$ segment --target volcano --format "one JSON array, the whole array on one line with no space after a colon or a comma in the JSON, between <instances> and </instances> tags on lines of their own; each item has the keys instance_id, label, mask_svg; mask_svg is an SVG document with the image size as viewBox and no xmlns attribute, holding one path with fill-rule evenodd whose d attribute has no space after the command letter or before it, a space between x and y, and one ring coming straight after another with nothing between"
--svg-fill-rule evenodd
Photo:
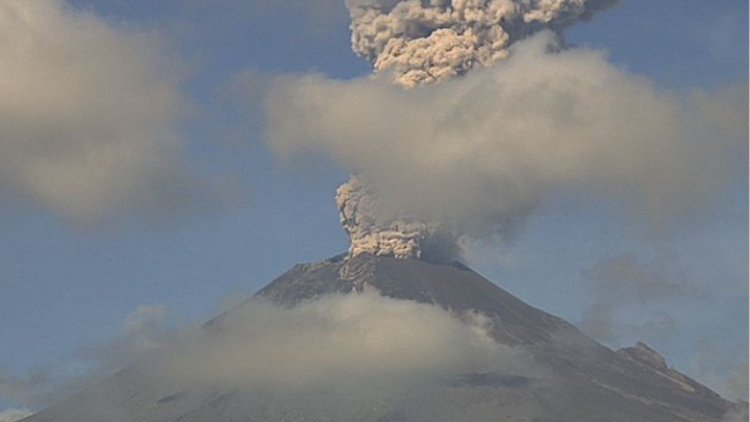
<instances>
[{"instance_id":1,"label":"volcano","mask_svg":"<svg viewBox=\"0 0 750 422\"><path fill-rule=\"evenodd\" d=\"M283 308L293 308L322 297L374 291L385 297L438 306L457 318L469 312L484 315L491 323L490 335L496 342L520 351L542 369L543 376L510 375L487 372L471 372L445 383L434 393L450 412L445 421L627 422L719 422L729 412L745 411L689 377L670 367L662 356L643 343L614 351L594 341L565 320L530 306L462 264L432 263L414 259L398 259L363 254L356 257L341 255L319 263L297 265L256 293L255 297L206 323L202 330L221 332L223 321L261 297ZM181 422L230 421L294 421L339 420L333 415L323 418L301 413L294 403L261 397L251 391L216 387L190 388L159 378L159 365L158 361L127 368L68 399L24 420L28 422L93 422L98 421ZM407 413L396 403L381 403L356 417L359 421L438 421L433 410Z\"/></svg>"}]
</instances>

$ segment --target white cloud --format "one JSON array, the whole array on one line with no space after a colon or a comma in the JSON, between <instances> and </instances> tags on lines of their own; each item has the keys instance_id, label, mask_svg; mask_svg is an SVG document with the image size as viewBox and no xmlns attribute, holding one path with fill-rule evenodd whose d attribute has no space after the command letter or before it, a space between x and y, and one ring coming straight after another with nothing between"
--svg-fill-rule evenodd
<instances>
[{"instance_id":1,"label":"white cloud","mask_svg":"<svg viewBox=\"0 0 750 422\"><path fill-rule=\"evenodd\" d=\"M91 13L74 9L61 0L6 0L0 4L0 114L0 193L12 198L54 210L75 221L85 223L97 222L104 217L127 211L143 214L168 214L189 201L196 181L183 167L182 142L178 128L179 120L187 108L187 101L180 91L181 67L156 36L147 32L109 24Z\"/></svg>"},{"instance_id":2,"label":"white cloud","mask_svg":"<svg viewBox=\"0 0 750 422\"><path fill-rule=\"evenodd\" d=\"M178 332L167 328L168 311L162 306L142 306L126 318L121 336L109 345L95 350L87 356L95 366L84 378L62 386L56 393L45 397L58 400L105 374L127 366L138 373L139 368L145 368L132 388L139 388L141 396L172 395L180 392L231 391L247 395L249 409L262 415L265 409L302 414L316 420L351 421L360 416L396 411L415 417L409 420L464 420L480 413L496 414L495 402L489 400L477 409L468 410L454 404L441 402L441 397L458 383L469 383L475 374L497 376L500 381L534 378L543 374L522 350L500 345L490 337L491 322L478 313L452 315L436 306L384 297L367 289L364 293L328 296L302 303L292 308L278 307L256 298L231 310L207 326L191 327ZM139 420L140 409L123 409L119 390L89 389L92 408L76 409L78 420ZM35 400L34 406L47 406L49 401Z\"/></svg>"},{"instance_id":3,"label":"white cloud","mask_svg":"<svg viewBox=\"0 0 750 422\"><path fill-rule=\"evenodd\" d=\"M468 374L489 373L512 376L531 376L532 366L520 351L496 343L487 332L489 321L479 315L463 315L464 322L435 306L387 298L368 291L358 294L325 297L286 309L255 300L236 309L212 324L210 329L183 335L167 353L166 372L158 375L159 380L186 388L208 387L222 391L248 391L251 397L262 397L289 411L295 411L317 420L353 420L359 415L368 414L385 405L415 410L441 407L439 403L425 406L426 400L433 400L440 391Z\"/></svg>"},{"instance_id":4,"label":"white cloud","mask_svg":"<svg viewBox=\"0 0 750 422\"><path fill-rule=\"evenodd\" d=\"M342 377L356 379L365 376L372 381L378 376L384 377L437 374L452 375L471 370L470 365L497 365L499 357L512 357L511 351L495 342L486 331L487 322L480 316L467 314L469 324L463 323L436 306L382 297L376 293L366 293L324 297L289 309L273 306L257 299L232 311L210 330L188 340L190 347L180 346L187 353L177 353L173 364L177 374L212 382L277 383L281 385L297 385L314 384Z\"/></svg>"},{"instance_id":5,"label":"white cloud","mask_svg":"<svg viewBox=\"0 0 750 422\"><path fill-rule=\"evenodd\" d=\"M141 305L125 318L120 335L110 342L102 346L91 348L85 353L87 358L97 365L97 373L107 373L121 368L139 360L146 359L160 353L173 342L176 334L172 323L173 318L167 306L163 305Z\"/></svg>"}]
</instances>

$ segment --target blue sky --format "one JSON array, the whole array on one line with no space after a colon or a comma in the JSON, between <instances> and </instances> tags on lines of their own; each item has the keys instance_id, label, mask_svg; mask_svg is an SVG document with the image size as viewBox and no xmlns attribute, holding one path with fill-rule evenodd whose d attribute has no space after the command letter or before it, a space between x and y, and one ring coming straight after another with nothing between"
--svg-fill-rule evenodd
<instances>
[{"instance_id":1,"label":"blue sky","mask_svg":"<svg viewBox=\"0 0 750 422\"><path fill-rule=\"evenodd\" d=\"M238 298L247 296L296 263L316 261L347 250L347 239L339 225L333 196L337 186L347 179L347 171L321 155L284 162L273 155L263 141L262 96L277 75L318 72L341 80L367 75L370 67L350 51L347 12L342 1L291 1L282 7L271 2L222 0L208 7L196 1L120 1L70 0L68 14L84 10L119 33L148 33L162 42L158 51L166 55L187 111L176 120L188 166L224 192L220 200L208 195L159 209L155 218L146 210L118 212L95 224L82 223L54 206L0 189L0 336L0 376L23 379L36 371L49 371L61 379L91 364L84 352L118 338L126 318L142 305L166 305L176 325L204 321ZM563 196L536 210L515 242L478 246L470 258L472 266L525 301L579 324L597 300L609 305L617 324L606 344L616 348L642 339L664 354L672 365L724 392L730 373L747 361L748 234L746 173L710 210L686 217L672 234L654 234L607 202L582 206ZM728 86L747 91L747 1L624 0L620 5L568 30L570 44L605 51L611 63L651 80L661 90L682 94ZM614 262L640 267L635 274L679 287L680 293L652 301L605 298L591 289L592 268ZM23 400L4 396L0 387L0 408L24 406Z\"/></svg>"}]
</instances>

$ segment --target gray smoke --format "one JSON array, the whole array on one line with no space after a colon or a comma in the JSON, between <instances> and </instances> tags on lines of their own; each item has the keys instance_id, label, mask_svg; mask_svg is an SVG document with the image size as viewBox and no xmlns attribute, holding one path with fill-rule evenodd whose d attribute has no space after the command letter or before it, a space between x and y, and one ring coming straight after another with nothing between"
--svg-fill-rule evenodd
<instances>
[{"instance_id":1,"label":"gray smoke","mask_svg":"<svg viewBox=\"0 0 750 422\"><path fill-rule=\"evenodd\" d=\"M352 47L355 52L371 62L376 72L393 71L395 83L408 87L444 80L464 74L476 65L489 66L508 56L510 45L517 40L544 29L551 29L557 32L598 11L614 4L617 0L407 0L403 1L383 0L348 0L347 4L351 13Z\"/></svg>"},{"instance_id":2,"label":"gray smoke","mask_svg":"<svg viewBox=\"0 0 750 422\"><path fill-rule=\"evenodd\" d=\"M614 4L617 0L429 0L408 0L404 1L382 0L348 0L347 5L351 13L352 49L373 64L375 73L392 72L394 83L406 88L442 81L462 75L477 65L489 66L509 55L509 48L513 42L544 29L553 29L558 35L563 28L589 16L594 12ZM351 241L350 253L355 256L364 253L393 256L401 258L430 258L438 260L460 259L460 248L456 241L461 235L440 224L412 218L402 212L383 212L381 201L361 180L353 179L338 188L336 201L341 214L341 221Z\"/></svg>"},{"instance_id":3,"label":"gray smoke","mask_svg":"<svg viewBox=\"0 0 750 422\"><path fill-rule=\"evenodd\" d=\"M340 214L341 223L351 241L349 253L353 257L364 253L380 256L392 256L398 258L419 258L438 261L447 261L459 258L460 253L455 236L444 229L439 223L413 220L405 216L398 216L397 211L391 213L381 209L384 204L368 185L362 183L357 176L352 176L350 180L337 189L336 201ZM384 220L381 216L390 216Z\"/></svg>"},{"instance_id":4,"label":"gray smoke","mask_svg":"<svg viewBox=\"0 0 750 422\"><path fill-rule=\"evenodd\" d=\"M731 182L745 178L747 149L747 102L744 87L688 97L665 94L646 79L614 67L600 52L574 48L551 53L547 47L554 34L544 33L514 45L509 58L490 68L477 69L463 77L408 91L380 77L342 81L311 75L274 84L267 101L267 134L270 145L280 154L310 151L326 154L359 177L357 185L367 184L367 189L344 187L338 191L338 205L345 212L342 219L353 240L352 251L369 250L388 244L383 254L406 250L405 256L417 256L434 232L447 233L442 251L460 251L456 240L477 239L515 233L533 209L566 196L585 203L616 205L622 213L662 228L715 201ZM397 236L393 232L408 228L409 233ZM391 244L403 238L404 245Z\"/></svg>"}]
</instances>

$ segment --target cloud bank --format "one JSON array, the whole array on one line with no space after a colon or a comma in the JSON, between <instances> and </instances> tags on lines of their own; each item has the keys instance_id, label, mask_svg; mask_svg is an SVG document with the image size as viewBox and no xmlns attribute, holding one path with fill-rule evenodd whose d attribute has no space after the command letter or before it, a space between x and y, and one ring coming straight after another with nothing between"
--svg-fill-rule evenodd
<instances>
[{"instance_id":1,"label":"cloud bank","mask_svg":"<svg viewBox=\"0 0 750 422\"><path fill-rule=\"evenodd\" d=\"M480 314L472 313L453 315L436 306L383 297L374 291L326 296L285 309L256 298L235 308L204 326L189 328L177 334L163 336L158 349L139 341L154 331L164 331L162 308L144 307L128 317L121 340L115 342L115 353L111 357L127 368L117 376L117 386L104 382L84 392L85 405L46 416L66 420L89 421L107 420L138 421L163 407L182 406L186 412L231 396L236 397L221 409L228 419L250 414L261 420L265 418L342 421L398 416L408 420L440 421L483 420L497 414L498 399L487 398L487 402L470 409L443 400L447 391L459 392L479 374L493 382L522 379L526 382L544 373L522 350L501 345L490 336L491 322ZM121 360L121 349L139 351L131 354L129 363ZM133 343L123 348L123 342ZM155 411L154 400L159 400Z\"/></svg>"},{"instance_id":2,"label":"cloud bank","mask_svg":"<svg viewBox=\"0 0 750 422\"><path fill-rule=\"evenodd\" d=\"M42 206L74 221L87 224L123 212L152 215L168 214L191 200L196 185L201 183L184 167L181 140L178 125L188 108L187 99L180 93L181 66L156 36L145 31L109 24L91 13L75 9L61 0L6 0L0 6L0 111L0 194L11 199Z\"/></svg>"},{"instance_id":3,"label":"cloud bank","mask_svg":"<svg viewBox=\"0 0 750 422\"><path fill-rule=\"evenodd\" d=\"M379 77L341 81L314 75L278 80L267 102L267 140L279 155L309 151L326 153L353 172L377 196L375 217L387 222L406 216L439 226L456 235L476 238L513 233L535 207L560 195L578 195L592 202L617 202L623 210L648 217L649 221L663 223L707 202L730 181L743 177L746 163L733 157L747 152L746 130L747 99L730 91L684 98L662 92L646 79L612 66L601 52L580 49L549 52L550 34L545 34L517 44L508 59L491 68L476 70L464 77L405 92Z\"/></svg>"},{"instance_id":4,"label":"cloud bank","mask_svg":"<svg viewBox=\"0 0 750 422\"><path fill-rule=\"evenodd\" d=\"M252 385L273 385L283 388L311 387L323 382L337 383L343 379L358 383L368 378L368 385L376 384L380 376L386 379L399 377L423 380L447 379L480 367L492 369L518 358L510 348L498 344L490 337L486 319L478 315L461 315L466 323L435 306L408 301L385 298L374 291L358 294L326 296L291 308L281 308L258 299L237 308L210 324L210 329L199 333L197 338L188 337L189 347L181 344L175 357L171 358L171 369L177 377L187 377L201 382Z\"/></svg>"},{"instance_id":5,"label":"cloud bank","mask_svg":"<svg viewBox=\"0 0 750 422\"><path fill-rule=\"evenodd\" d=\"M310 420L350 421L382 413L384 418L396 411L408 420L467 420L483 411L454 408L439 400L444 391L472 374L492 374L498 377L534 377L542 372L520 350L501 345L490 337L491 322L479 314L451 315L437 306L383 297L375 291L328 296L300 304L292 308L281 308L256 299L237 308L210 324L210 329L184 336L173 350L167 350L166 371L158 376L188 391L209 388L221 391L243 391L250 406L263 405L250 412L260 417L267 408L276 408L281 414L301 415ZM486 418L497 410L488 408Z\"/></svg>"}]
</instances>

